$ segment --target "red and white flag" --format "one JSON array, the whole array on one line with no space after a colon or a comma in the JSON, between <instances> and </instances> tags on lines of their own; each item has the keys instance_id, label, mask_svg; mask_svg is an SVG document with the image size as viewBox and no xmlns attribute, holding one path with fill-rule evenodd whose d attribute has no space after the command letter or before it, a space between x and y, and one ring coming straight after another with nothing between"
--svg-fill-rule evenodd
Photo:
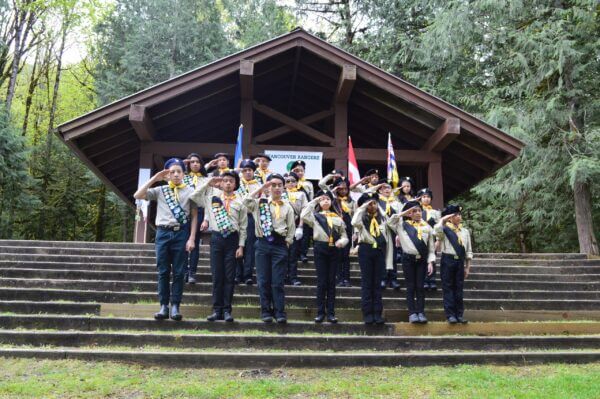
<instances>
[{"instance_id":1,"label":"red and white flag","mask_svg":"<svg viewBox=\"0 0 600 399\"><path fill-rule=\"evenodd\" d=\"M354 152L351 139L352 138L348 137L348 175L349 181L351 185L356 183L361 180L359 171L358 166Z\"/></svg>"}]
</instances>

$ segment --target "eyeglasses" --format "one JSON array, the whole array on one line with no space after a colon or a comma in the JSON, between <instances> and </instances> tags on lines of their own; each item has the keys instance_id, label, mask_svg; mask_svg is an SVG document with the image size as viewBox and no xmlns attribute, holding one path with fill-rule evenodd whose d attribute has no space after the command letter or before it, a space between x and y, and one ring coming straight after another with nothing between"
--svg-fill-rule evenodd
<instances>
[{"instance_id":1,"label":"eyeglasses","mask_svg":"<svg viewBox=\"0 0 600 399\"><path fill-rule=\"evenodd\" d=\"M287 179L286 178L285 183L296 183L296 180L292 179Z\"/></svg>"}]
</instances>

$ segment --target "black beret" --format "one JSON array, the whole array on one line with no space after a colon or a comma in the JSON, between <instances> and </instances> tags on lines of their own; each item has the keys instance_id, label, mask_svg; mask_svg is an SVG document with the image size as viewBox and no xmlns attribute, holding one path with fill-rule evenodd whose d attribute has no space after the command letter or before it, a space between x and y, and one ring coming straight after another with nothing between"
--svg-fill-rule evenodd
<instances>
[{"instance_id":1,"label":"black beret","mask_svg":"<svg viewBox=\"0 0 600 399\"><path fill-rule=\"evenodd\" d=\"M228 170L230 171L226 171L220 174L219 177L225 177L230 176L228 177L233 177L235 181L235 186L234 190L237 190L239 187L240 183L240 179L238 174L234 171Z\"/></svg>"},{"instance_id":2,"label":"black beret","mask_svg":"<svg viewBox=\"0 0 600 399\"><path fill-rule=\"evenodd\" d=\"M386 184L391 185L391 183L386 179L379 179L377 183L378 185L381 184Z\"/></svg>"},{"instance_id":3,"label":"black beret","mask_svg":"<svg viewBox=\"0 0 600 399\"><path fill-rule=\"evenodd\" d=\"M215 154L213 159L216 159L220 157L224 157L228 159L230 158L230 155L226 153L220 152Z\"/></svg>"},{"instance_id":4,"label":"black beret","mask_svg":"<svg viewBox=\"0 0 600 399\"><path fill-rule=\"evenodd\" d=\"M291 165L290 170L291 170L297 167L297 166L301 166L305 169L306 167L306 165L305 161L301 160L295 160Z\"/></svg>"},{"instance_id":5,"label":"black beret","mask_svg":"<svg viewBox=\"0 0 600 399\"><path fill-rule=\"evenodd\" d=\"M250 159L244 159L240 164L240 168L242 169L249 168L253 170L256 170L256 164Z\"/></svg>"},{"instance_id":6,"label":"black beret","mask_svg":"<svg viewBox=\"0 0 600 399\"><path fill-rule=\"evenodd\" d=\"M400 184L401 184L406 181L410 183L411 185L411 189L413 185L414 187L414 183L412 179L413 178L411 178L407 176L403 177L401 177L400 180Z\"/></svg>"},{"instance_id":7,"label":"black beret","mask_svg":"<svg viewBox=\"0 0 600 399\"><path fill-rule=\"evenodd\" d=\"M410 201L406 203L405 203L402 209L402 212L406 211L414 207L418 207L421 208L421 206L419 202L417 201Z\"/></svg>"},{"instance_id":8,"label":"black beret","mask_svg":"<svg viewBox=\"0 0 600 399\"><path fill-rule=\"evenodd\" d=\"M447 205L447 207L443 210L442 215L443 216L449 215L457 213L461 213L463 208L459 205Z\"/></svg>"},{"instance_id":9,"label":"black beret","mask_svg":"<svg viewBox=\"0 0 600 399\"><path fill-rule=\"evenodd\" d=\"M264 154L259 154L252 157L254 159L260 158L264 158L268 160L270 162L273 160L267 155L263 153Z\"/></svg>"},{"instance_id":10,"label":"black beret","mask_svg":"<svg viewBox=\"0 0 600 399\"><path fill-rule=\"evenodd\" d=\"M282 181L283 184L285 181L285 179L280 174L274 173L268 176L266 180L269 181L270 181L274 179L278 179Z\"/></svg>"},{"instance_id":11,"label":"black beret","mask_svg":"<svg viewBox=\"0 0 600 399\"><path fill-rule=\"evenodd\" d=\"M330 199L333 203L334 198L333 194L331 191L327 190L328 191L319 191L315 194L315 198L317 198L324 195L330 198Z\"/></svg>"},{"instance_id":12,"label":"black beret","mask_svg":"<svg viewBox=\"0 0 600 399\"><path fill-rule=\"evenodd\" d=\"M289 172L283 175L284 179L285 178L291 177L295 179L297 181L299 181L299 176L294 172Z\"/></svg>"},{"instance_id":13,"label":"black beret","mask_svg":"<svg viewBox=\"0 0 600 399\"><path fill-rule=\"evenodd\" d=\"M335 169L333 170L332 170L331 174L338 174L342 176L344 176L344 174L343 170Z\"/></svg>"},{"instance_id":14,"label":"black beret","mask_svg":"<svg viewBox=\"0 0 600 399\"><path fill-rule=\"evenodd\" d=\"M373 200L377 200L379 199L379 195L376 193L369 192L367 193L363 193L359 198L357 202L358 206L361 206L366 202Z\"/></svg>"},{"instance_id":15,"label":"black beret","mask_svg":"<svg viewBox=\"0 0 600 399\"><path fill-rule=\"evenodd\" d=\"M422 188L417 192L417 196L427 195L431 198L433 198L433 195L431 189L427 188Z\"/></svg>"},{"instance_id":16,"label":"black beret","mask_svg":"<svg viewBox=\"0 0 600 399\"><path fill-rule=\"evenodd\" d=\"M350 186L349 182L347 178L336 178L333 183L333 186L334 188L340 186L340 185L345 183L348 186Z\"/></svg>"},{"instance_id":17,"label":"black beret","mask_svg":"<svg viewBox=\"0 0 600 399\"><path fill-rule=\"evenodd\" d=\"M379 175L379 171L376 169L369 169L371 170L367 170L367 173L366 171L365 176L368 176L376 174Z\"/></svg>"}]
</instances>

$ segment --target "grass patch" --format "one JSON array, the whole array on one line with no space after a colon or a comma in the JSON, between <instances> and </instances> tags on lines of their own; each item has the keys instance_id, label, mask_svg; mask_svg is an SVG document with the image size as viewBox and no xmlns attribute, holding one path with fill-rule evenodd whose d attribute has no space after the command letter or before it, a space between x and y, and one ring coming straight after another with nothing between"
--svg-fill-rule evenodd
<instances>
[{"instance_id":1,"label":"grass patch","mask_svg":"<svg viewBox=\"0 0 600 399\"><path fill-rule=\"evenodd\" d=\"M600 375L600 363L584 365L568 365L560 364L520 367L506 366L470 366L407 368L282 369L266 370L171 369L106 362L100 363L66 360L1 359L0 378L0 397L17 398L78 398L87 397L156 398L338 398L526 398L597 398Z\"/></svg>"}]
</instances>

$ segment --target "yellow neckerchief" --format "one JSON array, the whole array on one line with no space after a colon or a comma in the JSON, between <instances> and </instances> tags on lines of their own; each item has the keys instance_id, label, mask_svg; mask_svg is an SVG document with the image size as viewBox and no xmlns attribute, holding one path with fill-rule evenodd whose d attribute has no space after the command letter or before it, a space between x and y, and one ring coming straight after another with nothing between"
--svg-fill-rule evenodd
<instances>
[{"instance_id":1,"label":"yellow neckerchief","mask_svg":"<svg viewBox=\"0 0 600 399\"><path fill-rule=\"evenodd\" d=\"M341 207L343 211L343 212L348 213L351 211L347 201L348 197L346 195L345 197L339 196L338 198L340 201Z\"/></svg>"},{"instance_id":2,"label":"yellow neckerchief","mask_svg":"<svg viewBox=\"0 0 600 399\"><path fill-rule=\"evenodd\" d=\"M369 230L371 235L374 237L379 237L381 233L380 231L379 224L377 220L377 213L375 213L371 218L370 226Z\"/></svg>"},{"instance_id":3,"label":"yellow neckerchief","mask_svg":"<svg viewBox=\"0 0 600 399\"><path fill-rule=\"evenodd\" d=\"M330 246L334 245L333 236L333 218L335 217L339 217L339 215L334 212L326 211L321 211L320 213L326 217L327 223L330 229L330 233L328 242Z\"/></svg>"},{"instance_id":4,"label":"yellow neckerchief","mask_svg":"<svg viewBox=\"0 0 600 399\"><path fill-rule=\"evenodd\" d=\"M394 197L390 195L389 197L385 197L381 196L379 198L385 202L386 202L386 207L385 212L388 217L391 213L391 202L395 201L395 199Z\"/></svg>"},{"instance_id":5,"label":"yellow neckerchief","mask_svg":"<svg viewBox=\"0 0 600 399\"><path fill-rule=\"evenodd\" d=\"M417 236L419 240L422 240L422 232L421 227L424 227L428 225L427 223L422 220L421 220L418 222L409 219L407 222L408 223L417 229Z\"/></svg>"},{"instance_id":6,"label":"yellow neckerchief","mask_svg":"<svg viewBox=\"0 0 600 399\"><path fill-rule=\"evenodd\" d=\"M297 199L297 195L295 193L299 191L298 187L293 188L287 189L286 190L288 194L288 198L291 203L295 203Z\"/></svg>"},{"instance_id":7,"label":"yellow neckerchief","mask_svg":"<svg viewBox=\"0 0 600 399\"><path fill-rule=\"evenodd\" d=\"M282 200L276 201L272 199L271 200L271 205L272 203L275 207L275 219L279 219L281 215L281 211L280 207L285 203Z\"/></svg>"},{"instance_id":8,"label":"yellow neckerchief","mask_svg":"<svg viewBox=\"0 0 600 399\"><path fill-rule=\"evenodd\" d=\"M169 188L171 188L173 190L175 198L179 201L179 194L178 190L187 187L183 182L177 185L175 184L171 181L168 182Z\"/></svg>"},{"instance_id":9,"label":"yellow neckerchief","mask_svg":"<svg viewBox=\"0 0 600 399\"><path fill-rule=\"evenodd\" d=\"M422 209L426 210L427 211L433 210L433 207L430 205L426 205L422 203L421 204Z\"/></svg>"},{"instance_id":10,"label":"yellow neckerchief","mask_svg":"<svg viewBox=\"0 0 600 399\"><path fill-rule=\"evenodd\" d=\"M407 202L412 200L413 198L410 194L406 194L402 193L401 194L407 201Z\"/></svg>"},{"instance_id":11,"label":"yellow neckerchief","mask_svg":"<svg viewBox=\"0 0 600 399\"><path fill-rule=\"evenodd\" d=\"M194 186L197 187L198 185L199 177L203 177L203 174L199 172L189 172L188 175L192 177L192 181Z\"/></svg>"},{"instance_id":12,"label":"yellow neckerchief","mask_svg":"<svg viewBox=\"0 0 600 399\"><path fill-rule=\"evenodd\" d=\"M227 196L223 191L222 197L224 201L224 205L227 212L228 214L230 210L230 204L236 197L236 195L234 191L231 195L232 196Z\"/></svg>"},{"instance_id":13,"label":"yellow neckerchief","mask_svg":"<svg viewBox=\"0 0 600 399\"><path fill-rule=\"evenodd\" d=\"M446 222L446 227L450 228L456 234L458 238L458 241L461 246L465 246L464 245L462 241L462 238L460 233L462 228L462 224L460 224L457 226L450 222Z\"/></svg>"},{"instance_id":14,"label":"yellow neckerchief","mask_svg":"<svg viewBox=\"0 0 600 399\"><path fill-rule=\"evenodd\" d=\"M218 170L220 175L221 174L227 172L231 170L229 167L225 167L227 168L219 168Z\"/></svg>"},{"instance_id":15,"label":"yellow neckerchief","mask_svg":"<svg viewBox=\"0 0 600 399\"><path fill-rule=\"evenodd\" d=\"M246 186L254 184L258 184L258 181L256 179L246 180L242 176L241 180L245 186Z\"/></svg>"},{"instance_id":16,"label":"yellow neckerchief","mask_svg":"<svg viewBox=\"0 0 600 399\"><path fill-rule=\"evenodd\" d=\"M266 179L267 175L271 173L271 171L267 169L267 170L264 171L260 168L259 168L255 171L258 172L260 176L264 183L265 181L266 183Z\"/></svg>"}]
</instances>

